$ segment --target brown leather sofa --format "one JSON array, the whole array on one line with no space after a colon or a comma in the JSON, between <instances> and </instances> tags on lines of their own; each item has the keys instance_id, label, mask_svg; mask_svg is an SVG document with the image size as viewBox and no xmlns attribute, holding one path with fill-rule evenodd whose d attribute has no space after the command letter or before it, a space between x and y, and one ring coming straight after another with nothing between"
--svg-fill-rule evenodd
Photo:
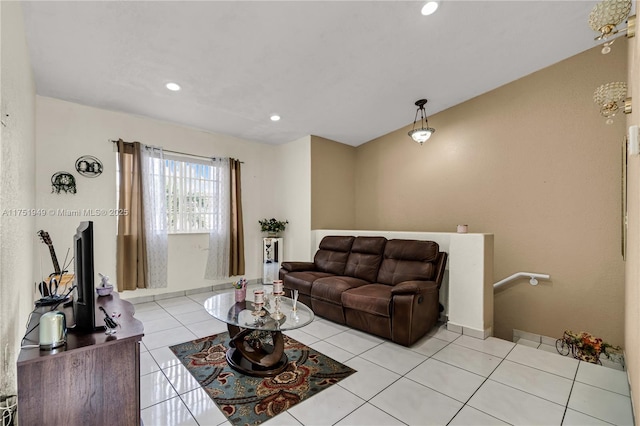
<instances>
[{"instance_id":1,"label":"brown leather sofa","mask_svg":"<svg viewBox=\"0 0 640 426\"><path fill-rule=\"evenodd\" d=\"M285 291L289 294L293 290L298 290L299 300L312 308L316 314L338 323L345 324L403 345L409 346L427 333L435 324L439 315L439 290L444 275L447 253L439 251L439 245L432 241L407 240L397 239L388 240L384 237L325 236L321 242L312 262L282 262L279 276L284 282Z\"/></svg>"}]
</instances>

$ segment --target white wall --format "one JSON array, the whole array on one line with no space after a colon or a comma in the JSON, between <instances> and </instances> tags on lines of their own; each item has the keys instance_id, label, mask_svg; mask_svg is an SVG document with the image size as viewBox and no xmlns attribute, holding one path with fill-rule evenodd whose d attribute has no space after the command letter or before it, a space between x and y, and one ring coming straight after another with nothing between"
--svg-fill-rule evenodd
<instances>
[{"instance_id":1,"label":"white wall","mask_svg":"<svg viewBox=\"0 0 640 426\"><path fill-rule=\"evenodd\" d=\"M1 82L0 101L3 125L0 125L1 148L0 153L0 333L0 396L17 394L16 360L28 315L33 308L32 289L34 285L32 270L35 234L33 216L14 216L15 209L31 209L35 207L34 150L35 146L34 123L35 112L34 108L35 86L28 53L24 29L21 3L4 1L0 3L1 41L0 78Z\"/></svg>"},{"instance_id":2,"label":"white wall","mask_svg":"<svg viewBox=\"0 0 640 426\"><path fill-rule=\"evenodd\" d=\"M227 156L237 158L244 162L242 169L242 193L245 229L246 279L256 279L262 276L261 235L257 220L271 213L274 202L267 194L279 194L272 183L274 171L280 169L278 162L287 159L288 155L279 160L273 146L234 138L122 113L108 111L50 98L37 96L36 100L37 112L36 122L37 166L36 182L37 206L48 210L65 208L73 211L87 209L111 209L116 207L115 182L116 155L110 139L121 138L126 141L136 141L178 151L207 156ZM231 280L210 281L203 278L208 246L208 236L204 234L169 236L169 287L165 289L148 289L123 292L122 298L136 297L205 287ZM51 235L60 263L69 249L78 223L83 220L93 220L95 240L95 269L115 279L116 217L58 216L49 215L37 219L37 228L46 230ZM78 191L76 195L51 193L51 174L62 170L72 172L75 177ZM104 172L97 178L81 177L74 169L76 158L87 154L96 156L103 162ZM40 251L45 265L50 265L48 251L41 243Z\"/></svg>"},{"instance_id":3,"label":"white wall","mask_svg":"<svg viewBox=\"0 0 640 426\"><path fill-rule=\"evenodd\" d=\"M310 235L311 221L311 137L307 136L292 142L276 146L275 152L277 153L273 168L276 179L269 192L269 196L278 203L273 207L274 214L267 217L275 217L281 220L286 218L290 222L282 236L284 237L284 260L309 260L312 255L312 244Z\"/></svg>"}]
</instances>

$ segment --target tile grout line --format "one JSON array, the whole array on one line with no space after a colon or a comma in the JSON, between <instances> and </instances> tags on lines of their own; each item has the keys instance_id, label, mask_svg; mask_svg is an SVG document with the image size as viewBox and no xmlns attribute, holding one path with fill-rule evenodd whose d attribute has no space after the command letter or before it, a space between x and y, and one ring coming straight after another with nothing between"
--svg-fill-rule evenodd
<instances>
[{"instance_id":1,"label":"tile grout line","mask_svg":"<svg viewBox=\"0 0 640 426\"><path fill-rule=\"evenodd\" d=\"M579 360L578 368L576 368L576 372L574 378L567 402L567 403L563 417L563 422L567 411L569 409L568 405L576 382L588 386L592 386L582 382L576 380L579 369L580 363L585 362ZM571 408L571 410L575 411L591 418L594 418L608 424L614 424L608 421L584 412ZM594 387L607 391L606 389L599 388L595 386ZM611 392L614 393L616 392ZM617 394L620 395L622 394Z\"/></svg>"},{"instance_id":2,"label":"tile grout line","mask_svg":"<svg viewBox=\"0 0 640 426\"><path fill-rule=\"evenodd\" d=\"M546 373L562 378L569 380L573 380L571 378L545 370L517 361L513 360L514 359L509 359L508 361L527 367Z\"/></svg>"},{"instance_id":3,"label":"tile grout line","mask_svg":"<svg viewBox=\"0 0 640 426\"><path fill-rule=\"evenodd\" d=\"M350 390L340 385L340 382L336 383L337 386L350 393L356 397L364 401L364 404L360 405L354 410L344 416L334 424L334 425L343 420L350 415L365 405L369 404L377 409L406 425L406 424L391 414L371 403L370 402L371 400L395 383L404 377L404 376L397 373L385 367L380 366L376 363L361 357L362 354L371 350L379 345L373 347L360 354L355 354L351 359L358 357L367 362L369 362L386 370L392 373L399 375L399 377L384 388L372 396L368 399L364 399ZM330 344L332 343L326 341L326 338L319 341L321 341ZM344 332L350 331L346 330L342 332ZM383 344L384 342L379 343ZM342 334L340 333L335 334Z\"/></svg>"},{"instance_id":4,"label":"tile grout line","mask_svg":"<svg viewBox=\"0 0 640 426\"><path fill-rule=\"evenodd\" d=\"M473 397L485 384L489 379L490 377L499 367L506 359L509 354L516 348L515 344L509 351L501 360L498 364L471 395L463 404L460 409L450 420L447 425L458 415L463 408L467 406L469 402ZM495 416L485 412L475 407L468 406L490 416L506 423L510 423L505 420L499 418Z\"/></svg>"},{"instance_id":5,"label":"tile grout line","mask_svg":"<svg viewBox=\"0 0 640 426\"><path fill-rule=\"evenodd\" d=\"M404 378L426 388L430 389L448 398L454 399L445 394L413 380L405 376L408 374L420 365L451 344L453 341L443 341L448 343L447 344L418 364L418 365L402 375L376 363L360 356L360 355L355 355L363 360L369 362L394 374L399 375L399 377L365 401L365 404L369 404L384 413L406 425L406 423L395 417L395 416L370 402L370 401L396 383L400 380ZM337 385L346 390L358 398L362 399L362 397L341 386L339 382ZM362 405L341 419L342 420L357 410L357 409L362 407ZM414 351L412 351L423 356L424 354ZM375 347L374 347L362 353L364 353L375 348ZM431 336L433 338L440 340L436 338Z\"/></svg>"},{"instance_id":6,"label":"tile grout line","mask_svg":"<svg viewBox=\"0 0 640 426\"><path fill-rule=\"evenodd\" d=\"M569 393L563 414L562 421L561 421L563 424L568 408L569 410L568 405L570 401L572 392L575 385L578 372L580 365L580 361L578 361L578 365L574 374L574 376Z\"/></svg>"},{"instance_id":7,"label":"tile grout line","mask_svg":"<svg viewBox=\"0 0 640 426\"><path fill-rule=\"evenodd\" d=\"M189 414L196 424L200 425L196 418L182 398L182 396L179 392L175 387L169 378L166 374L164 370L167 369L174 367L177 365L183 365L179 363L179 364L167 366L165 369L161 368L161 370L166 379L169 383L178 397L180 401L184 406ZM180 321L176 318L169 312L163 307L163 308L168 315L173 318L180 323ZM165 347L169 348L169 344ZM183 324L182 326L186 328ZM189 392L189 391L184 394Z\"/></svg>"},{"instance_id":8,"label":"tile grout line","mask_svg":"<svg viewBox=\"0 0 640 426\"><path fill-rule=\"evenodd\" d=\"M335 385L337 385L346 391L359 398L366 402L345 416L339 420L343 420L346 417L351 414L364 405L369 404L379 410L406 425L407 424L402 421L386 411L370 402L374 398L394 384L405 377L399 374L399 377L375 394L368 399L364 399L350 390L340 385L340 381ZM366 361L371 362L363 358L362 359ZM393 372L397 375L398 373ZM372 364L379 365L374 363Z\"/></svg>"}]
</instances>

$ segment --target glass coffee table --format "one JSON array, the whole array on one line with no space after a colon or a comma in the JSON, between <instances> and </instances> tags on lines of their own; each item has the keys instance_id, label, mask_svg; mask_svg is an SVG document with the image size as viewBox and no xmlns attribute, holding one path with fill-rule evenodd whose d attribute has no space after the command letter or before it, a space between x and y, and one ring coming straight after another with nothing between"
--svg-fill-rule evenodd
<instances>
[{"instance_id":1,"label":"glass coffee table","mask_svg":"<svg viewBox=\"0 0 640 426\"><path fill-rule=\"evenodd\" d=\"M312 322L314 318L314 312L298 300L294 313L292 299L280 296L279 310L277 313L274 295L270 295L263 306L256 308L253 302L248 300L236 303L234 291L213 296L205 301L204 306L210 315L226 323L230 337L230 347L227 351L226 356L227 361L232 368L245 374L262 377L275 376L285 369L289 360L284 350L284 338L281 332L302 327ZM253 297L252 293L248 291L249 298Z\"/></svg>"}]
</instances>

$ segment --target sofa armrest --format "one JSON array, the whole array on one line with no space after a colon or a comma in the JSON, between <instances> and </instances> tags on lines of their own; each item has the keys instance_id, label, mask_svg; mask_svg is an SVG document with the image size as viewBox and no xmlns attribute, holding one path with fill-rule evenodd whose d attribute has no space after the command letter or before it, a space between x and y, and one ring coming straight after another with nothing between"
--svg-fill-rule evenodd
<instances>
[{"instance_id":1,"label":"sofa armrest","mask_svg":"<svg viewBox=\"0 0 640 426\"><path fill-rule=\"evenodd\" d=\"M402 282L394 286L391 291L392 295L409 294L415 294L437 292L438 288L436 282L432 281L417 281L408 281Z\"/></svg>"},{"instance_id":2,"label":"sofa armrest","mask_svg":"<svg viewBox=\"0 0 640 426\"><path fill-rule=\"evenodd\" d=\"M315 264L312 262L284 262L281 264L281 268L282 268L289 272L312 271L316 270Z\"/></svg>"},{"instance_id":3,"label":"sofa armrest","mask_svg":"<svg viewBox=\"0 0 640 426\"><path fill-rule=\"evenodd\" d=\"M392 289L392 341L406 346L410 346L427 333L436 322L439 315L439 290L436 281L406 281L395 285Z\"/></svg>"}]
</instances>

